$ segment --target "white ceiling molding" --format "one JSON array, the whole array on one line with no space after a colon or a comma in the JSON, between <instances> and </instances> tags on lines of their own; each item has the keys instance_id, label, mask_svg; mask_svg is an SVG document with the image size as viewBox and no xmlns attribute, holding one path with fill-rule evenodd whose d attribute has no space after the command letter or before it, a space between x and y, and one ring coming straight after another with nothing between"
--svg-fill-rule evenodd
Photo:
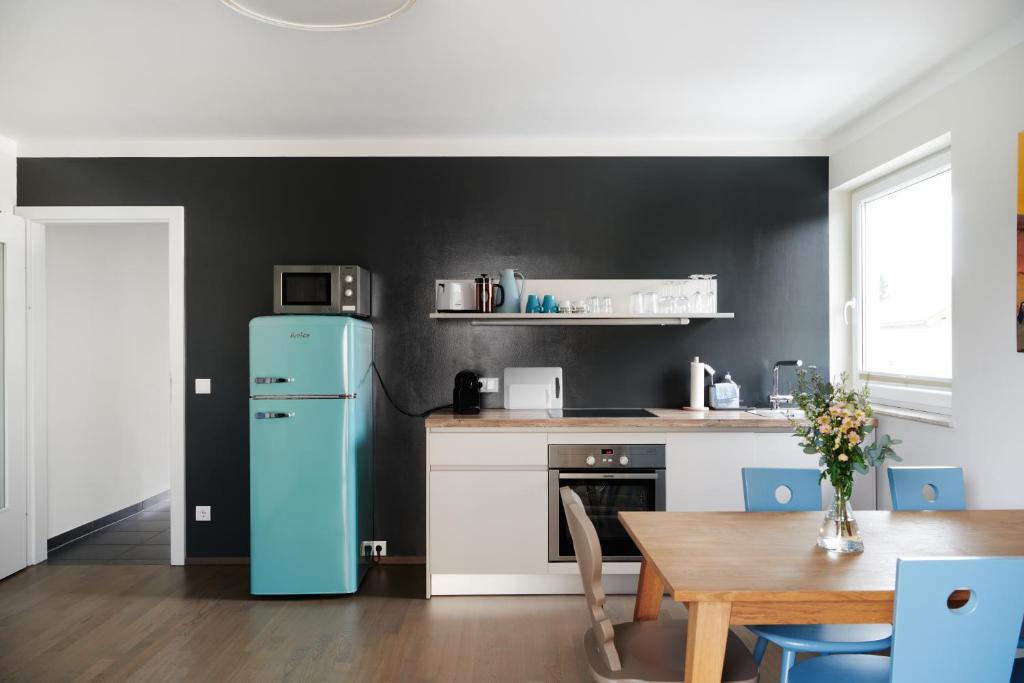
<instances>
[{"instance_id":1,"label":"white ceiling molding","mask_svg":"<svg viewBox=\"0 0 1024 683\"><path fill-rule=\"evenodd\" d=\"M490 138L486 139L428 139L406 138L384 139L354 139L295 140L21 140L18 148L20 157L350 157L393 157L408 156L433 157L498 156L502 157L597 156L823 156L824 148L821 140L705 139L622 139L612 138L590 139L559 138L543 139Z\"/></svg>"},{"instance_id":2,"label":"white ceiling molding","mask_svg":"<svg viewBox=\"0 0 1024 683\"><path fill-rule=\"evenodd\" d=\"M247 17L283 28L317 31L351 30L365 28L387 21L406 11L414 4L415 0L296 0L221 0L224 4Z\"/></svg>"},{"instance_id":3,"label":"white ceiling molding","mask_svg":"<svg viewBox=\"0 0 1024 683\"><path fill-rule=\"evenodd\" d=\"M830 156L864 136L871 131L1001 55L1024 41L1024 13L994 32L986 36L965 50L954 55L891 97L868 109L866 113L840 128L824 140L824 149Z\"/></svg>"}]
</instances>

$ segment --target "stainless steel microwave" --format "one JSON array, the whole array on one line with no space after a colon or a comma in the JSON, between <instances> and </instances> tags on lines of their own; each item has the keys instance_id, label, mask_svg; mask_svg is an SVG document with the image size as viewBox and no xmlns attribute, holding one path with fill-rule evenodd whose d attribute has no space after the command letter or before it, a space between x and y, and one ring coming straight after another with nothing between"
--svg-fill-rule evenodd
<instances>
[{"instance_id":1,"label":"stainless steel microwave","mask_svg":"<svg viewBox=\"0 0 1024 683\"><path fill-rule=\"evenodd\" d=\"M279 265L274 267L274 303L273 310L275 314L320 314L347 315L368 318L371 312L371 277L369 271L358 266Z\"/></svg>"}]
</instances>

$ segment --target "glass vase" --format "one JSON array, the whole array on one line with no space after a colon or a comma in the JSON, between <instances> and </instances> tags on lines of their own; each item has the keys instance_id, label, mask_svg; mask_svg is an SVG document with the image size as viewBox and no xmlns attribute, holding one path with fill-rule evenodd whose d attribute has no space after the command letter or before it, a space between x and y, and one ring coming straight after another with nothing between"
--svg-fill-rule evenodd
<instances>
[{"instance_id":1,"label":"glass vase","mask_svg":"<svg viewBox=\"0 0 1024 683\"><path fill-rule=\"evenodd\" d=\"M817 545L827 550L842 553L856 553L863 552L864 546L859 530L859 526L853 516L848 496L844 496L837 490L834 494L832 503L826 514L818 535Z\"/></svg>"}]
</instances>

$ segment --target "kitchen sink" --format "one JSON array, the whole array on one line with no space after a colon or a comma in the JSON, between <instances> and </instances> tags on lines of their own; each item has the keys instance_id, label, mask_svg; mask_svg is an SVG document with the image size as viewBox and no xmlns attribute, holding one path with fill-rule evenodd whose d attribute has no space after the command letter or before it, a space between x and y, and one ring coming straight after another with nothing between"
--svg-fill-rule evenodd
<instances>
[{"instance_id":1,"label":"kitchen sink","mask_svg":"<svg viewBox=\"0 0 1024 683\"><path fill-rule=\"evenodd\" d=\"M806 418L805 411L795 408L781 408L777 409L765 408L756 408L746 411L749 413L761 417L783 419L801 419Z\"/></svg>"}]
</instances>

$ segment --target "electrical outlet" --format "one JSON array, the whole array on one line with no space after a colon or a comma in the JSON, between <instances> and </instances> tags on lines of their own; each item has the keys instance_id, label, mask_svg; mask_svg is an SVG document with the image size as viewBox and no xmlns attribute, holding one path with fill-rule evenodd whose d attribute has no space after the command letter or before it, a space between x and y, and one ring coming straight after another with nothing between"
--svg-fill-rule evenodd
<instances>
[{"instance_id":1,"label":"electrical outlet","mask_svg":"<svg viewBox=\"0 0 1024 683\"><path fill-rule=\"evenodd\" d=\"M387 541L363 541L361 545L361 553L365 558L368 554L376 558L378 555L376 548L380 546L379 556L383 557L387 555Z\"/></svg>"},{"instance_id":2,"label":"electrical outlet","mask_svg":"<svg viewBox=\"0 0 1024 683\"><path fill-rule=\"evenodd\" d=\"M196 521L201 522L207 522L211 521L211 506L195 506L195 517Z\"/></svg>"},{"instance_id":3,"label":"electrical outlet","mask_svg":"<svg viewBox=\"0 0 1024 683\"><path fill-rule=\"evenodd\" d=\"M195 378L195 394L211 394L211 378Z\"/></svg>"},{"instance_id":4,"label":"electrical outlet","mask_svg":"<svg viewBox=\"0 0 1024 683\"><path fill-rule=\"evenodd\" d=\"M480 379L482 386L480 390L481 393L496 393L499 391L500 381L498 377L485 377Z\"/></svg>"}]
</instances>

